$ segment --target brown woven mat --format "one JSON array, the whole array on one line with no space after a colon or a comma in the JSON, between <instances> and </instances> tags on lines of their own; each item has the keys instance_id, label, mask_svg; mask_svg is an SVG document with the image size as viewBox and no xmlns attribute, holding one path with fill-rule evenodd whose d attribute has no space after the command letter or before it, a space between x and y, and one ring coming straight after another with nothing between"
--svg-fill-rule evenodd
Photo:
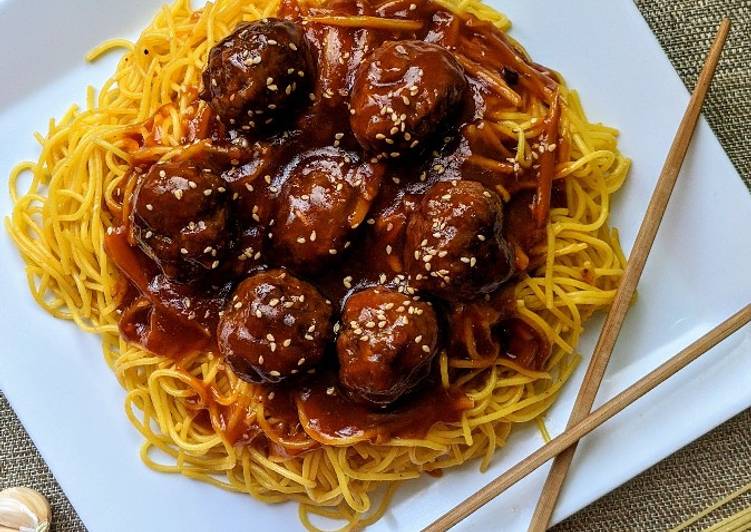
<instances>
[{"instance_id":1,"label":"brown woven mat","mask_svg":"<svg viewBox=\"0 0 751 532\"><path fill-rule=\"evenodd\" d=\"M725 424L603 498L555 528L555 532L587 530L664 530L683 521L751 480L751 409ZM734 28L707 104L705 115L746 183L751 186L751 36L751 0L635 0L687 86L693 88L698 71L722 15L727 14L733 18ZM54 530L60 532L85 530L83 525L18 421L5 398L0 391L0 489L16 485L26 485L38 489L50 498L54 513ZM740 498L700 523L706 526L751 504L751 496Z\"/></svg>"}]
</instances>

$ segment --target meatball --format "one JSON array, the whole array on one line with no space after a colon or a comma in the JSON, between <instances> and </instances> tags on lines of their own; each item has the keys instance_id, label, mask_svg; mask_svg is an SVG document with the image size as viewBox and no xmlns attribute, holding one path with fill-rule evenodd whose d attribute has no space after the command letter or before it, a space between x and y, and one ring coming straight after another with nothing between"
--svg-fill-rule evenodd
<instances>
[{"instance_id":1,"label":"meatball","mask_svg":"<svg viewBox=\"0 0 751 532\"><path fill-rule=\"evenodd\" d=\"M255 274L239 284L228 302L218 325L217 333L219 350L233 369L242 379L252 382L279 382L301 372L312 371L323 358L325 349L331 333L331 304L311 285L279 269Z\"/></svg>"},{"instance_id":2,"label":"meatball","mask_svg":"<svg viewBox=\"0 0 751 532\"><path fill-rule=\"evenodd\" d=\"M228 36L213 47L210 52L207 65L203 73L203 98L223 120L254 126L268 125L283 111L301 100L313 75L313 63L311 51L300 27L293 22L270 18L240 25Z\"/></svg>"},{"instance_id":3,"label":"meatball","mask_svg":"<svg viewBox=\"0 0 751 532\"><path fill-rule=\"evenodd\" d=\"M463 69L449 51L439 45L418 41L397 41L386 43L374 51L368 60L362 64L356 75L351 97L351 107L356 111L350 118L351 127L357 139L364 148L376 153L385 153L392 157L399 156L403 151L418 148L444 127L461 102L467 85Z\"/></svg>"},{"instance_id":4,"label":"meatball","mask_svg":"<svg viewBox=\"0 0 751 532\"><path fill-rule=\"evenodd\" d=\"M341 383L353 398L368 404L381 407L387 406L415 388L428 374L438 346L438 330L436 316L431 306L415 297L405 295L383 287L377 287L355 293L347 300L342 317L342 328L337 341L337 349L340 366L339 374Z\"/></svg>"},{"instance_id":5,"label":"meatball","mask_svg":"<svg viewBox=\"0 0 751 532\"><path fill-rule=\"evenodd\" d=\"M211 168L201 167L190 161L175 162L154 164L138 184L132 197L130 217L130 238L151 258L157 263L165 274L171 277L190 277L199 273L216 269L220 264L225 246L228 214L225 184Z\"/></svg>"},{"instance_id":6,"label":"meatball","mask_svg":"<svg viewBox=\"0 0 751 532\"><path fill-rule=\"evenodd\" d=\"M359 163L357 154L331 147L307 152L295 161L288 170L288 176L279 196L273 231L273 241L284 263L305 271L313 271L343 252L348 245L350 235L363 221L380 186L382 170L379 164Z\"/></svg>"},{"instance_id":7,"label":"meatball","mask_svg":"<svg viewBox=\"0 0 751 532\"><path fill-rule=\"evenodd\" d=\"M499 197L476 181L463 181L438 182L426 192L409 220L404 256L405 266L414 287L431 292L449 300L467 300L494 291L513 274L513 255L502 235L502 206Z\"/></svg>"}]
</instances>

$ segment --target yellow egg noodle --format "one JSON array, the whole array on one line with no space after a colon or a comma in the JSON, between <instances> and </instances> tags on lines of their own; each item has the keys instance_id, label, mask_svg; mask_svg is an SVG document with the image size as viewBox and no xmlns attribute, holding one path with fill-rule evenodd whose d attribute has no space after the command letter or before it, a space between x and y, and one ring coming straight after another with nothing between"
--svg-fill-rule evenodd
<instances>
[{"instance_id":1,"label":"yellow egg noodle","mask_svg":"<svg viewBox=\"0 0 751 532\"><path fill-rule=\"evenodd\" d=\"M168 159L179 147L186 128L181 118L195 99L185 88L198 86L209 49L242 22L274 15L278 6L274 0L220 0L193 11L188 0L163 7L135 43L120 39L105 42L87 56L90 61L113 49L125 49L114 74L98 92L89 87L84 109L73 106L58 120L50 120L47 135L35 134L42 150L37 161L18 164L10 175L10 191L15 208L5 223L25 262L29 289L39 305L55 317L74 321L81 329L101 336L105 358L126 391L125 413L144 438L140 457L153 470L181 474L270 503L293 500L300 503L300 517L307 528L316 528L309 518L314 514L345 521L345 529L366 527L384 513L398 482L476 459L484 471L515 425L540 420L580 360L575 350L586 318L611 303L625 264L616 232L607 226L611 195L621 187L631 163L617 151L617 130L589 122L575 93L561 86L562 115L559 134L571 143L570 160L558 164L555 178L564 178L567 208L552 208L547 233L546 260L516 286L516 301L520 315L546 335L554 350L543 371L530 371L501 356L491 368L465 370L456 382L475 403L456 424L436 424L424 439L394 439L381 446L365 441L320 447L289 459L271 458L251 446L234 446L223 434L191 422L194 410L186 406L200 394L199 385L211 385L221 392L215 402L226 406L247 395L250 385L238 379L219 357L207 352L182 360L180 369L172 359L156 356L124 341L118 331L117 271L104 250L104 237L120 207L114 193L123 182L131 159L125 145L125 132L148 119L165 104L173 104L156 154ZM531 148L526 135L544 117L545 109L540 107L492 116L497 126L518 136L517 161L531 165ZM511 25L505 17L477 0L440 0L440 5L457 13L472 13L506 31ZM437 359L445 386L465 360L450 358L444 350ZM386 492L378 505L374 494Z\"/></svg>"}]
</instances>

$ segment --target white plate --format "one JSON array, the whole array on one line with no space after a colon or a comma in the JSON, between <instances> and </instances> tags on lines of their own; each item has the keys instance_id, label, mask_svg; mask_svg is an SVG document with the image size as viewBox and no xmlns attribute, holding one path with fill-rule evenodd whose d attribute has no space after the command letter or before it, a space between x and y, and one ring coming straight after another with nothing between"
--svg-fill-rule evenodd
<instances>
[{"instance_id":1,"label":"white plate","mask_svg":"<svg viewBox=\"0 0 751 532\"><path fill-rule=\"evenodd\" d=\"M0 245L2 303L0 307L0 385L86 525L91 531L174 530L229 530L262 527L300 528L294 504L270 506L184 478L151 472L138 458L140 439L123 414L123 392L103 360L97 338L79 332L72 324L52 319L35 306L28 292L20 259L4 231ZM749 267L751 263L751 198L707 125L702 121L640 286L640 297L630 313L597 402L608 399L750 301ZM634 159L634 170L615 203L612 223L620 228L625 248L630 249L649 196L689 96L631 0L568 0L493 0L492 4L509 14L515 25L513 32L537 61L560 70L579 92L591 117L622 129L622 150ZM82 101L86 84L100 85L114 68L114 54L92 67L81 60L85 52L106 37L133 36L149 20L161 1L80 0L74 3L45 0L0 0L0 47L3 51L0 93L0 176L6 176L14 161L36 157L38 150L31 137L32 130L45 130L49 116L60 116L72 100ZM554 519L561 520L751 404L751 331L746 328L587 438L582 444ZM410 530L426 524L539 446L542 441L534 428L516 431L507 447L497 453L490 472L482 476L473 462L438 479L427 478L404 485L388 513L373 529ZM466 521L462 529L524 530L546 472L540 470ZM554 435L562 430L584 370L584 364L548 416L548 425ZM589 356L601 322L595 320L579 348ZM0 213L10 212L9 198L5 192L0 195Z\"/></svg>"}]
</instances>

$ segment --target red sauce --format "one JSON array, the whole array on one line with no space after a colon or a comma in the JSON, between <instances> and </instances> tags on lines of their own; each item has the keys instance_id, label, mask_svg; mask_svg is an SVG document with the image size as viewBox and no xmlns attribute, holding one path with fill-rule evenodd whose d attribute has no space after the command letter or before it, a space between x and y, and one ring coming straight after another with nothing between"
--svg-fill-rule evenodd
<instances>
[{"instance_id":1,"label":"red sauce","mask_svg":"<svg viewBox=\"0 0 751 532\"><path fill-rule=\"evenodd\" d=\"M484 134L486 113L517 109L532 97L554 107L556 77L545 68L527 62L499 30L471 16L466 21L430 2L418 2L415 10L409 1L394 1L377 6L348 0L337 0L306 15L342 15L361 14L421 21L420 30L394 31L339 27L312 22L305 25L306 38L327 53L320 55L314 101L290 127L272 139L276 151L266 170L277 180L284 180L284 170L301 152L333 145L358 154L362 150L351 133L347 95L352 75L368 51L389 40L418 39L439 44L450 50L461 50L469 86L457 129L433 154L381 163L384 179L368 217L379 220L376 226L365 222L354 236L346 258L322 273L306 277L339 310L349 294L361 287L377 284L382 271L398 274L402 269L401 259L386 252L404 240L405 219L404 206L438 181L470 179L512 194L505 206L505 237L514 246L517 270L525 271L543 241L547 207L564 203L561 187L550 183L557 153L546 151L531 169L516 168L497 154L514 157L516 141ZM195 421L222 430L231 442L266 444L272 453L287 455L313 448L318 442L354 437L382 443L392 437L421 438L436 422L456 422L472 403L460 390L441 388L435 376L419 391L387 411L374 411L350 401L337 385L334 368L323 368L317 375L297 380L294 385L252 385L254 392L262 403L272 432L259 440L259 422L247 413L247 404L220 407L210 399L199 401L199 407L210 414L197 414ZM130 285L123 290L121 330L125 338L155 353L178 360L195 352L217 352L216 328L220 313L238 279L236 273L221 269L199 287L171 280L127 236L126 220L106 238L106 251ZM550 346L534 328L515 315L510 281L502 295L445 312L453 320L448 346L454 353L470 357L458 324L467 318L477 331L479 362L506 355L525 367L538 369L549 355ZM221 144L237 133L227 131L208 108L196 100L193 114L185 117L188 134L184 157L193 157L201 138ZM165 107L132 137L137 164L132 175L137 180L156 160L147 149L159 144L161 116L168 111ZM490 65L513 87L521 101L506 101L499 93L498 83L483 72ZM555 112L536 129L541 141L556 142L551 136L558 126ZM282 5L280 17L294 19L302 13L290 0ZM278 199L265 190L256 200L261 207ZM259 169L248 163L237 168L236 178ZM227 160L246 157L239 148L223 153ZM346 287L341 280L348 275L352 280ZM266 267L285 266L269 262ZM210 389L201 394L211 398Z\"/></svg>"}]
</instances>

